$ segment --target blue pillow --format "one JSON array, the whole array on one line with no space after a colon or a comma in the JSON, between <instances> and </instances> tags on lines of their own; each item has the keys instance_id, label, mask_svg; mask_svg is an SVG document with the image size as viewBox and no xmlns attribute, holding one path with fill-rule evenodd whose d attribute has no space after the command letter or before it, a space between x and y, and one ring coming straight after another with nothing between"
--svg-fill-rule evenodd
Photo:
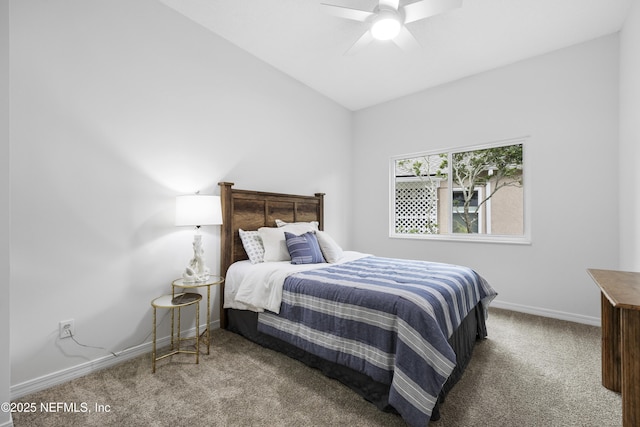
<instances>
[{"instance_id":1,"label":"blue pillow","mask_svg":"<svg viewBox=\"0 0 640 427\"><path fill-rule=\"evenodd\" d=\"M291 264L305 264L324 263L326 262L321 251L316 235L312 232L307 232L299 236L285 231L286 244L291 258Z\"/></svg>"}]
</instances>

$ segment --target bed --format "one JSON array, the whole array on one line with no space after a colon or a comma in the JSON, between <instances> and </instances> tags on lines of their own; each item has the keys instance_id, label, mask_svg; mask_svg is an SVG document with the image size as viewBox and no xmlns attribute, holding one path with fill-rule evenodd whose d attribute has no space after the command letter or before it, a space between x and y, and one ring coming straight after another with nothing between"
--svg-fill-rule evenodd
<instances>
[{"instance_id":1,"label":"bed","mask_svg":"<svg viewBox=\"0 0 640 427\"><path fill-rule=\"evenodd\" d=\"M221 235L221 272L225 275L220 308L221 326L261 345L286 354L340 381L382 410L396 412L411 426L424 426L440 417L439 408L449 391L460 378L471 357L476 341L486 337L486 308L496 293L486 281L474 271L464 266L387 258L342 250L324 230L324 193L307 196L234 189L233 183L220 182L223 220Z\"/></svg>"}]
</instances>

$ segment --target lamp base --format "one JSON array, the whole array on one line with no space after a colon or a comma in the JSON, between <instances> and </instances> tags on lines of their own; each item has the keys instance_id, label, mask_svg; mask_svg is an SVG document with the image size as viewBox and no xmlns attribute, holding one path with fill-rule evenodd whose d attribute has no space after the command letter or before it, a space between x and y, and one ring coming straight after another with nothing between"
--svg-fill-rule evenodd
<instances>
[{"instance_id":1,"label":"lamp base","mask_svg":"<svg viewBox=\"0 0 640 427\"><path fill-rule=\"evenodd\" d=\"M188 284L203 283L207 281L209 279L210 275L211 274L207 274L198 276L190 275L186 270L183 274L183 283Z\"/></svg>"},{"instance_id":2,"label":"lamp base","mask_svg":"<svg viewBox=\"0 0 640 427\"><path fill-rule=\"evenodd\" d=\"M204 282L209 278L210 274L209 268L205 266L203 257L204 253L202 246L202 236L199 234L195 234L194 237L193 246L194 254L188 265L185 269L182 276L184 283L193 283Z\"/></svg>"}]
</instances>

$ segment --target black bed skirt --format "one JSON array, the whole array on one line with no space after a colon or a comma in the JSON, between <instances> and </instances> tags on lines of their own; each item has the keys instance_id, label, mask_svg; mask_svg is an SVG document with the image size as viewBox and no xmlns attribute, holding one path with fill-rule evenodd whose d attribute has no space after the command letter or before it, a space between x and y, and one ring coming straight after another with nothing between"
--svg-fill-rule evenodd
<instances>
[{"instance_id":1,"label":"black bed skirt","mask_svg":"<svg viewBox=\"0 0 640 427\"><path fill-rule=\"evenodd\" d=\"M228 330L237 333L258 344L282 353L322 372L328 377L338 380L378 407L381 411L396 412L394 408L388 403L389 385L377 382L366 375L346 367L320 358L278 339L262 333L257 330L257 313L250 311L227 309ZM478 305L469 313L455 332L451 335L449 342L457 356L457 365L444 385L436 405L433 410L431 420L435 421L440 418L439 407L448 393L461 377L471 358L476 340L486 338L486 325L482 308Z\"/></svg>"}]
</instances>

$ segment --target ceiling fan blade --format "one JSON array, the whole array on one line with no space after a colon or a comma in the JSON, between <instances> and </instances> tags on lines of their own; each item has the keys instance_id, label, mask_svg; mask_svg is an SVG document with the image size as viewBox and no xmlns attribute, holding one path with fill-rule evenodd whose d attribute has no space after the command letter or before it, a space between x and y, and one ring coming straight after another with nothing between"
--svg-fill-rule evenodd
<instances>
[{"instance_id":1,"label":"ceiling fan blade","mask_svg":"<svg viewBox=\"0 0 640 427\"><path fill-rule=\"evenodd\" d=\"M399 4L399 0L379 0L379 6L385 6L389 8L391 8L395 10L398 10Z\"/></svg>"},{"instance_id":2,"label":"ceiling fan blade","mask_svg":"<svg viewBox=\"0 0 640 427\"><path fill-rule=\"evenodd\" d=\"M370 30L368 30L355 42L345 54L346 55L353 55L373 41L373 37Z\"/></svg>"},{"instance_id":3,"label":"ceiling fan blade","mask_svg":"<svg viewBox=\"0 0 640 427\"><path fill-rule=\"evenodd\" d=\"M329 4L321 3L321 6L329 13L333 15L338 17L357 21L364 22L372 16L373 12L362 10L349 8L341 6L333 5Z\"/></svg>"},{"instance_id":4,"label":"ceiling fan blade","mask_svg":"<svg viewBox=\"0 0 640 427\"><path fill-rule=\"evenodd\" d=\"M417 2L409 4L403 7L402 10L405 16L405 23L409 23L430 17L461 6L462 4L462 0L422 0Z\"/></svg>"},{"instance_id":5,"label":"ceiling fan blade","mask_svg":"<svg viewBox=\"0 0 640 427\"><path fill-rule=\"evenodd\" d=\"M411 33L406 27L407 26L402 26L399 34L391 40L399 47L405 51L417 50L421 47L419 43Z\"/></svg>"}]
</instances>

